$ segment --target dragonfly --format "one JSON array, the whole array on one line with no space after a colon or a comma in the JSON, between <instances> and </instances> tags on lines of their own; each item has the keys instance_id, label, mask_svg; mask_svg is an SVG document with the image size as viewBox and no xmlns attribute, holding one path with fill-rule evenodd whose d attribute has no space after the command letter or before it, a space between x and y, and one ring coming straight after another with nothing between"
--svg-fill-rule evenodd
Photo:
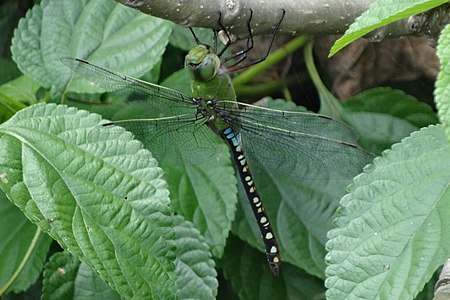
<instances>
[{"instance_id":1,"label":"dragonfly","mask_svg":"<svg viewBox=\"0 0 450 300\"><path fill-rule=\"evenodd\" d=\"M188 52L185 58L185 67L193 79L191 96L179 91L117 73L79 58L64 57L60 60L75 72L108 92L123 92L131 103L137 101L150 111L158 110L163 117L141 119L123 120L104 123L102 127L117 125L123 127L138 136L143 136L163 148L162 153L170 153L176 146L181 151L193 152L198 150L184 147L183 140L194 139L199 148L208 150L213 153L215 147L211 141L217 136L227 144L258 226L264 245L264 249L272 274L279 275L281 258L279 246L251 171L254 168L262 168L275 176L289 180L305 177L313 177L319 174L330 174L337 177L353 177L370 159L369 154L353 143L356 137L352 129L344 123L324 115L302 112L276 110L238 102L228 72L221 67L221 61L216 48L203 44L199 44ZM170 134L173 138L170 143L159 143L160 138ZM347 168L342 168L338 161L346 161ZM203 156L203 152L199 151L195 156Z\"/></svg>"}]
</instances>

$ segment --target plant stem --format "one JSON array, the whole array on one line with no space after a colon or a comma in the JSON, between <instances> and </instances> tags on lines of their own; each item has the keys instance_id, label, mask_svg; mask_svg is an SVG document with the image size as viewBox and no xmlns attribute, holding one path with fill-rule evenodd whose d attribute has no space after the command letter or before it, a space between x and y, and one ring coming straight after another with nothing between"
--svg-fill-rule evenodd
<instances>
[{"instance_id":1,"label":"plant stem","mask_svg":"<svg viewBox=\"0 0 450 300\"><path fill-rule=\"evenodd\" d=\"M273 53L268 56L264 61L253 66L249 68L237 76L233 78L233 85L236 86L243 85L245 84L264 71L268 69L299 48L304 45L309 41L309 38L305 36L299 36L294 39Z\"/></svg>"}]
</instances>

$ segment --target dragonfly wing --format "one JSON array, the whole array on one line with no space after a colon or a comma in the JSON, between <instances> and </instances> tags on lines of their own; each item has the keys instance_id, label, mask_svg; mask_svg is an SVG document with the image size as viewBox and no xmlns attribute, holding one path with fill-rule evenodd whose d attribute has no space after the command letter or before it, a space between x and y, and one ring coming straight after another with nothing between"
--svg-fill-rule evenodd
<instances>
[{"instance_id":1,"label":"dragonfly wing","mask_svg":"<svg viewBox=\"0 0 450 300\"><path fill-rule=\"evenodd\" d=\"M93 83L107 92L117 92L125 95L128 102L143 102L147 107L148 111L154 111L155 109L161 112L161 115L172 116L186 113L195 109L192 104L192 98L178 91L147 82L128 76L113 72L84 60L68 57L64 57L60 60L67 66L75 72Z\"/></svg>"},{"instance_id":2,"label":"dragonfly wing","mask_svg":"<svg viewBox=\"0 0 450 300\"><path fill-rule=\"evenodd\" d=\"M204 119L198 118L191 114L163 118L151 119L138 119L108 122L93 129L90 134L91 139L96 140L99 134L106 135L111 139L114 139L114 135L123 134L123 128L129 131L149 149L159 161L172 165L176 165L182 162L192 164L205 161L214 155L216 147L223 144L218 137L216 137L212 131L204 125Z\"/></svg>"},{"instance_id":3,"label":"dragonfly wing","mask_svg":"<svg viewBox=\"0 0 450 300\"><path fill-rule=\"evenodd\" d=\"M242 118L239 125L242 137L242 142L243 148L247 153L250 163L260 167L269 171L276 176L281 176L305 178L351 178L358 174L366 164L370 162L373 157L371 154L355 145L350 143L315 134L278 128L261 124L254 119ZM333 131L330 129L326 129L328 134Z\"/></svg>"},{"instance_id":4,"label":"dragonfly wing","mask_svg":"<svg viewBox=\"0 0 450 300\"><path fill-rule=\"evenodd\" d=\"M271 127L287 131L315 135L332 139L353 143L357 140L358 135L353 129L343 122L334 119L328 116L319 114L303 112L276 110L242 103L238 103L230 101L219 101L218 106L229 111L236 121L238 127L240 122L248 124L256 123L262 127Z\"/></svg>"}]
</instances>

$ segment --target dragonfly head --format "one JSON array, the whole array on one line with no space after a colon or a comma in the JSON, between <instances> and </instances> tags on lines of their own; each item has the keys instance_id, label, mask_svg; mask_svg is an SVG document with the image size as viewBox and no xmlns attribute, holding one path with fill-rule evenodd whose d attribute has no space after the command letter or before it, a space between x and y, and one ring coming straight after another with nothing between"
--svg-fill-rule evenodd
<instances>
[{"instance_id":1,"label":"dragonfly head","mask_svg":"<svg viewBox=\"0 0 450 300\"><path fill-rule=\"evenodd\" d=\"M220 60L211 47L207 45L198 45L189 51L185 58L185 67L194 79L196 80L205 82L210 80L216 76L220 68Z\"/></svg>"}]
</instances>

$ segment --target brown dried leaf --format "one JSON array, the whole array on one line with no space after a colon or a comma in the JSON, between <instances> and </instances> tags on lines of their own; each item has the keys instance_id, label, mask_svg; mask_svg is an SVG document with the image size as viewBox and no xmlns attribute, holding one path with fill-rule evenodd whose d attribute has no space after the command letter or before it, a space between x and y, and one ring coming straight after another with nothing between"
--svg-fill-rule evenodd
<instances>
[{"instance_id":1,"label":"brown dried leaf","mask_svg":"<svg viewBox=\"0 0 450 300\"><path fill-rule=\"evenodd\" d=\"M339 36L316 37L315 52L319 62L333 81L332 86L332 91L339 99L346 99L368 88L382 85L389 81L410 81L424 76L434 80L439 70L439 64L435 53L435 49L430 46L425 37L405 37L394 39L386 39L379 43L371 43L364 39L360 39L354 42L345 48L330 59L328 57L329 49Z\"/></svg>"}]
</instances>

